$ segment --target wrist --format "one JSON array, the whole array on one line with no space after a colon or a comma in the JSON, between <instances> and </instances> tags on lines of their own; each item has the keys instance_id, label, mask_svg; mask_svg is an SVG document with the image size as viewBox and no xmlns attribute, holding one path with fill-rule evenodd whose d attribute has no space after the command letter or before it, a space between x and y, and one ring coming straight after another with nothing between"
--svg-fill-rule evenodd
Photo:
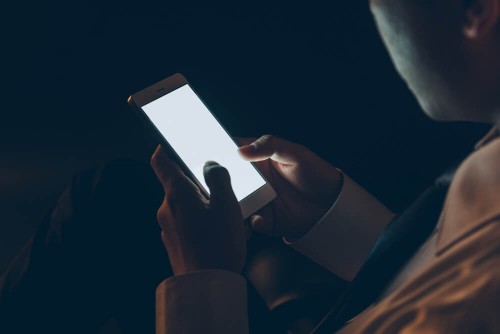
<instances>
[{"instance_id":1,"label":"wrist","mask_svg":"<svg viewBox=\"0 0 500 334\"><path fill-rule=\"evenodd\" d=\"M243 270L243 266L226 264L228 265L216 264L212 263L202 264L189 264L184 263L176 265L172 265L172 271L175 276L185 275L201 271L222 271L231 272L235 274L241 274Z\"/></svg>"},{"instance_id":2,"label":"wrist","mask_svg":"<svg viewBox=\"0 0 500 334\"><path fill-rule=\"evenodd\" d=\"M325 213L332 207L337 200L340 194L343 187L344 181L344 173L340 169L333 167L333 170L330 176L331 179L327 181L329 185L325 190L324 196L321 196L321 200L319 203L323 209Z\"/></svg>"},{"instance_id":3,"label":"wrist","mask_svg":"<svg viewBox=\"0 0 500 334\"><path fill-rule=\"evenodd\" d=\"M322 220L324 216L328 213L335 204L340 195L343 187L344 181L344 173L340 169L336 168L334 172L330 174L331 179L329 183L334 186L329 187L327 191L325 191L324 195L318 203L315 210L311 212L311 219L307 220L292 233L283 236L288 240L292 241L301 239L303 237L313 229L316 224Z\"/></svg>"},{"instance_id":4,"label":"wrist","mask_svg":"<svg viewBox=\"0 0 500 334\"><path fill-rule=\"evenodd\" d=\"M192 248L190 248L179 251L179 248L173 249L175 247L167 247L170 264L174 275L177 276L205 270L216 270L229 271L239 275L243 270L246 257L246 248L240 249L227 250L226 252L217 252L210 249L206 249L197 251Z\"/></svg>"}]
</instances>

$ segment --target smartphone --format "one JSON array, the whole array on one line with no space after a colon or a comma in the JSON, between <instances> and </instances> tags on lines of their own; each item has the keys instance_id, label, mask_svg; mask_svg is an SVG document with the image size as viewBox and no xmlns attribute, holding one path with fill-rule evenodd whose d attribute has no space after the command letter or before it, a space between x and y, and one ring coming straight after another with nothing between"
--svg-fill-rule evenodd
<instances>
[{"instance_id":1,"label":"smartphone","mask_svg":"<svg viewBox=\"0 0 500 334\"><path fill-rule=\"evenodd\" d=\"M200 98L182 74L175 74L149 87L130 96L128 102L140 115L153 130L157 132L162 140L161 145L172 153L185 172L200 188L203 193L209 196L209 190L205 182L203 174L203 167L206 161L215 161L226 168L229 172L233 189L238 200L245 219L273 200L276 196L275 191L253 164L244 160L239 156L237 144Z\"/></svg>"}]
</instances>

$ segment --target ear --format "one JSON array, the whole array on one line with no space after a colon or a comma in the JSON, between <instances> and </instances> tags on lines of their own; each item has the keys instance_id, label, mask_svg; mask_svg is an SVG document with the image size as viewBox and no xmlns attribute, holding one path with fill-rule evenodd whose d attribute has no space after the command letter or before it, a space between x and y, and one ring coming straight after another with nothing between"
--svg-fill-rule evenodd
<instances>
[{"instance_id":1,"label":"ear","mask_svg":"<svg viewBox=\"0 0 500 334\"><path fill-rule=\"evenodd\" d=\"M464 5L464 11L465 15L464 20L463 31L465 36L470 39L478 39L487 35L499 24L500 18L500 0L462 0Z\"/></svg>"}]
</instances>

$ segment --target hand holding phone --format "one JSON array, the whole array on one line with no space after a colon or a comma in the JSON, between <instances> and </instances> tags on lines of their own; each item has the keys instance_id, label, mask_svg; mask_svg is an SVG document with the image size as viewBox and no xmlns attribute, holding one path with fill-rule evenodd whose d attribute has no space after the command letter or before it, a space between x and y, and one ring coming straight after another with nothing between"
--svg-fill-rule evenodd
<instances>
[{"instance_id":1,"label":"hand holding phone","mask_svg":"<svg viewBox=\"0 0 500 334\"><path fill-rule=\"evenodd\" d=\"M232 271L236 273L241 273L246 259L246 240L243 219L238 202L232 189L228 173L226 169L214 162L207 163L204 167L204 178L212 195L209 200L201 193L199 188L183 172L175 163L168 158L159 146L151 160L152 166L165 191L166 196L158 212L158 222L162 229L162 239L169 256L171 266L175 276L206 269L215 269Z\"/></svg>"},{"instance_id":2,"label":"hand holding phone","mask_svg":"<svg viewBox=\"0 0 500 334\"><path fill-rule=\"evenodd\" d=\"M252 163L245 161L239 156L237 144L197 95L184 76L176 74L129 97L129 104L136 108L151 129L157 131L162 139L162 146L169 151L183 168L185 172L199 187L201 192L209 196L210 192L208 187L203 178L203 167L206 161L215 161L226 168L229 172L233 189L240 205L243 217L246 218L273 200L276 195L272 187L259 172Z\"/></svg>"},{"instance_id":3,"label":"hand holding phone","mask_svg":"<svg viewBox=\"0 0 500 334\"><path fill-rule=\"evenodd\" d=\"M240 154L249 161L255 162L261 171L273 186L277 193L277 199L258 212L251 219L252 228L260 233L294 239L301 238L322 218L335 202L342 187L342 174L338 169L303 146L277 137L267 135L258 139L250 140L239 140L246 145L240 147Z\"/></svg>"}]
</instances>

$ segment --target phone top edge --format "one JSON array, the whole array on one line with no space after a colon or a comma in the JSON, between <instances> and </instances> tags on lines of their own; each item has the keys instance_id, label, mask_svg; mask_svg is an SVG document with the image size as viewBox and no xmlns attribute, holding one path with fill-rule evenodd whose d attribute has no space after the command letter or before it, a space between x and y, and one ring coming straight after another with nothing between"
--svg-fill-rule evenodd
<instances>
[{"instance_id":1,"label":"phone top edge","mask_svg":"<svg viewBox=\"0 0 500 334\"><path fill-rule=\"evenodd\" d=\"M135 103L133 99L133 95L130 95L127 99L127 103L130 105L135 105Z\"/></svg>"},{"instance_id":2,"label":"phone top edge","mask_svg":"<svg viewBox=\"0 0 500 334\"><path fill-rule=\"evenodd\" d=\"M184 75L180 73L176 73L162 80L151 85L150 86L131 95L128 100L129 102L141 107L171 92L189 83L188 82Z\"/></svg>"}]
</instances>

